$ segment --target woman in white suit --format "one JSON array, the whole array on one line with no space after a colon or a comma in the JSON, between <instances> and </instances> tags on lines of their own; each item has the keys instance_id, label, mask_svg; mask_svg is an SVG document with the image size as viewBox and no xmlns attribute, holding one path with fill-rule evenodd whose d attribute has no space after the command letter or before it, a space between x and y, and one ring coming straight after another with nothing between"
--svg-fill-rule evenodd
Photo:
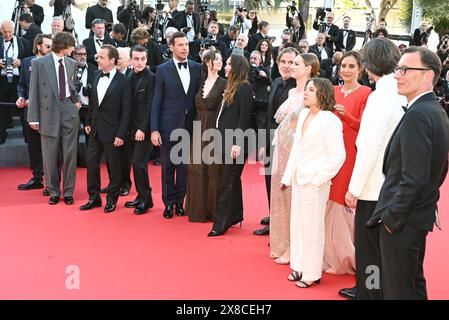
<instances>
[{"instance_id":1,"label":"woman in white suit","mask_svg":"<svg viewBox=\"0 0 449 320\"><path fill-rule=\"evenodd\" d=\"M321 280L325 237L324 230L326 205L329 195L331 180L339 171L345 160L345 152L341 120L333 113L335 102L333 86L329 80L322 78L315 78L307 81L304 96L305 108L299 116L294 140L287 166L281 181L281 187L284 191L288 185L292 187L291 217L290 226L291 259L290 263L292 271L287 280L296 281L298 287L309 288L314 282L318 284Z\"/></svg>"}]
</instances>

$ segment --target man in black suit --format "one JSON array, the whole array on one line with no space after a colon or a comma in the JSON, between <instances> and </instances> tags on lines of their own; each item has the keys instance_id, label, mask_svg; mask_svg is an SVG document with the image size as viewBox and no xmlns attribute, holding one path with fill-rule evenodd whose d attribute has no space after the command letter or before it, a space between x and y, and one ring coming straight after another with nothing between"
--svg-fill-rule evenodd
<instances>
[{"instance_id":1,"label":"man in black suit","mask_svg":"<svg viewBox=\"0 0 449 320\"><path fill-rule=\"evenodd\" d=\"M125 40L126 34L126 30L125 26L121 23L116 23L115 25L114 23L112 30L109 35L111 39L115 41L115 45L117 48L120 47L127 47L128 45Z\"/></svg>"},{"instance_id":2,"label":"man in black suit","mask_svg":"<svg viewBox=\"0 0 449 320\"><path fill-rule=\"evenodd\" d=\"M143 214L153 207L153 202L148 172L148 163L152 148L150 129L150 117L155 78L154 74L148 69L146 64L147 56L147 51L145 47L141 46L134 46L131 50L131 58L133 69L129 76L131 82L133 101L133 107L131 113L131 120L129 134L129 139L131 142L131 163L133 168L134 180L138 194L134 201L129 201L125 203L125 207L133 207L135 214Z\"/></svg>"},{"instance_id":3,"label":"man in black suit","mask_svg":"<svg viewBox=\"0 0 449 320\"><path fill-rule=\"evenodd\" d=\"M198 14L194 12L194 3L190 0L186 2L185 11L180 11L173 15L173 18L175 26L182 31L185 31L187 37L189 42L192 42L197 39L198 35L200 31L200 18Z\"/></svg>"},{"instance_id":4,"label":"man in black suit","mask_svg":"<svg viewBox=\"0 0 449 320\"><path fill-rule=\"evenodd\" d=\"M99 52L102 46L106 44L110 44L114 46L116 45L115 41L113 40L106 34L105 21L101 19L94 19L92 22L92 27L93 35L83 41L83 45L86 47L87 53L87 61L95 65L98 65L95 59L95 55Z\"/></svg>"},{"instance_id":5,"label":"man in black suit","mask_svg":"<svg viewBox=\"0 0 449 320\"><path fill-rule=\"evenodd\" d=\"M290 47L284 49L278 54L277 61L279 67L280 77L276 78L272 83L268 99L268 104L264 126L266 133L266 140L263 148L259 152L260 155L264 155L265 175L266 188L269 206L270 206L271 184L271 165L272 149L271 142L274 136L274 132L279 125L274 118L274 116L280 106L288 97L289 90L297 86L295 79L291 78L291 68L296 57L300 53L295 49ZM265 224L264 228L254 231L255 235L269 235L269 216L262 219L261 224Z\"/></svg>"},{"instance_id":6,"label":"man in black suit","mask_svg":"<svg viewBox=\"0 0 449 320\"><path fill-rule=\"evenodd\" d=\"M189 44L186 35L182 32L175 32L170 39L170 48L173 54L173 59L157 67L156 80L151 111L151 140L154 146L161 146L162 184L162 196L165 207L163 217L172 219L174 207L176 207L176 214L180 216L185 215L183 204L186 191L186 183L187 173L185 163L175 164L171 157L171 150L179 141L170 139L171 133L177 129L185 129L191 134L193 129L194 111L194 97L198 91L201 71L201 65L193 61L187 59L189 52Z\"/></svg>"},{"instance_id":7,"label":"man in black suit","mask_svg":"<svg viewBox=\"0 0 449 320\"><path fill-rule=\"evenodd\" d=\"M79 111L80 122L85 128L89 105L89 97L95 76L95 72L99 69L96 65L87 62L87 51L84 45L79 45L75 47L73 55L74 58L77 62L77 69L75 75L75 88L80 97L81 107ZM84 133L86 143L79 143L77 149L78 155L77 162L79 166L86 167L87 165L87 148L89 135L85 134L84 129L80 130L80 135Z\"/></svg>"},{"instance_id":8,"label":"man in black suit","mask_svg":"<svg viewBox=\"0 0 449 320\"><path fill-rule=\"evenodd\" d=\"M349 27L351 19L348 15L343 18L343 29L340 29L339 32L338 36L338 40L336 44L337 51L342 51L347 52L351 51L354 47L356 43L356 36L355 31L351 30Z\"/></svg>"},{"instance_id":9,"label":"man in black suit","mask_svg":"<svg viewBox=\"0 0 449 320\"><path fill-rule=\"evenodd\" d=\"M268 34L269 30L270 27L268 22L266 21L262 21L258 23L258 32L250 37L249 36L248 47L248 51L251 52L256 49L257 44L262 40L268 38Z\"/></svg>"},{"instance_id":10,"label":"man in black suit","mask_svg":"<svg viewBox=\"0 0 449 320\"><path fill-rule=\"evenodd\" d=\"M237 26L230 26L227 33L219 38L218 40L224 43L226 47L227 50L232 50L236 44L236 41L239 34L239 30Z\"/></svg>"},{"instance_id":11,"label":"man in black suit","mask_svg":"<svg viewBox=\"0 0 449 320\"><path fill-rule=\"evenodd\" d=\"M87 7L86 14L85 25L86 29L90 29L89 37L93 36L92 23L95 19L100 19L104 20L106 29L108 33L112 30L113 22L113 15L111 10L107 8L108 0L99 0L97 4L91 7Z\"/></svg>"},{"instance_id":12,"label":"man in black suit","mask_svg":"<svg viewBox=\"0 0 449 320\"><path fill-rule=\"evenodd\" d=\"M21 14L27 13L31 15L34 19L34 23L40 28L42 23L44 19L44 12L43 7L39 6L40 5L35 4L35 0L26 0L25 2L25 6L22 11ZM15 21L17 13L17 10L14 10L11 20Z\"/></svg>"},{"instance_id":13,"label":"man in black suit","mask_svg":"<svg viewBox=\"0 0 449 320\"><path fill-rule=\"evenodd\" d=\"M23 30L27 32L23 35L23 38L28 40L30 46L29 50L30 52L34 51L33 46L35 37L39 34L42 34L42 31L38 25L34 23L33 17L29 14L25 13L20 16L19 21L19 22L22 29Z\"/></svg>"},{"instance_id":14,"label":"man in black suit","mask_svg":"<svg viewBox=\"0 0 449 320\"><path fill-rule=\"evenodd\" d=\"M130 6L130 2L134 1L132 0L126 0L125 4L118 7L117 10L117 20L125 26L126 30L126 32L130 32L136 28L138 27L138 23L141 22L141 18L142 14L138 7L136 9L132 6Z\"/></svg>"},{"instance_id":15,"label":"man in black suit","mask_svg":"<svg viewBox=\"0 0 449 320\"><path fill-rule=\"evenodd\" d=\"M325 45L329 50L330 54L329 56L333 55L334 50L334 46L335 44L338 40L339 28L334 23L333 25L334 15L332 12L328 12L326 16L326 23L320 26L320 25L316 19L315 20L313 24L313 28L321 33L323 33L325 37Z\"/></svg>"},{"instance_id":16,"label":"man in black suit","mask_svg":"<svg viewBox=\"0 0 449 320\"><path fill-rule=\"evenodd\" d=\"M27 190L44 188L43 181L43 165L40 135L38 131L31 129L27 121L27 112L23 112L24 119L23 126L23 131L27 144L30 163L30 167L33 177L26 183L18 185L18 189L23 191ZM51 51L52 40L50 35L41 35L36 36L34 44L34 51L35 55L23 59L17 88L18 98L16 104L19 109L26 110L28 103L29 91L31 75L31 63L35 58L42 57L50 53Z\"/></svg>"},{"instance_id":17,"label":"man in black suit","mask_svg":"<svg viewBox=\"0 0 449 320\"><path fill-rule=\"evenodd\" d=\"M317 33L316 40L315 44L310 46L308 52L309 53L313 53L317 56L320 63L321 64L323 60L330 59L331 59L332 55L328 47L325 46L325 35L321 33Z\"/></svg>"},{"instance_id":18,"label":"man in black suit","mask_svg":"<svg viewBox=\"0 0 449 320\"><path fill-rule=\"evenodd\" d=\"M124 75L116 70L116 66L119 56L117 49L111 45L103 45L98 54L98 61L99 67L102 71L98 71L95 77L89 102L89 114L86 123L85 132L90 135L88 148L87 181L89 200L85 205L81 206L79 210L89 210L102 205L100 193L100 165L103 153L110 168L109 178L110 182L107 197L107 202L103 212L108 213L115 211L121 179L121 161L118 147L122 146L129 128L130 110L132 109L131 90L129 79Z\"/></svg>"},{"instance_id":19,"label":"man in black suit","mask_svg":"<svg viewBox=\"0 0 449 320\"><path fill-rule=\"evenodd\" d=\"M0 50L0 101L14 103L17 101L17 86L20 74L21 60L29 55L29 41L23 38L13 35L14 31L14 24L11 20L6 20L1 23ZM7 135L7 131L6 131L8 122L11 118L10 109L6 107L2 107L0 110L0 145L5 142ZM11 59L12 66L7 68L7 59Z\"/></svg>"},{"instance_id":20,"label":"man in black suit","mask_svg":"<svg viewBox=\"0 0 449 320\"><path fill-rule=\"evenodd\" d=\"M428 232L432 231L434 223L438 223L437 202L440 196L439 189L447 173L447 166L449 146L449 119L432 91L441 73L441 62L436 54L424 47L411 47L406 49L399 62L395 77L398 83L398 93L406 97L408 102L405 114L393 133L385 152L383 167L385 178L376 207L367 223L367 227L374 227L381 223L380 239L382 295L384 299L427 299L426 283L423 272L423 262L425 254L426 239Z\"/></svg>"},{"instance_id":21,"label":"man in black suit","mask_svg":"<svg viewBox=\"0 0 449 320\"><path fill-rule=\"evenodd\" d=\"M147 58L147 64L152 72L156 72L156 67L163 62L163 58L159 47L152 39L148 31L142 28L138 28L133 31L131 35L131 39L134 44L140 45L146 47L148 55Z\"/></svg>"}]
</instances>

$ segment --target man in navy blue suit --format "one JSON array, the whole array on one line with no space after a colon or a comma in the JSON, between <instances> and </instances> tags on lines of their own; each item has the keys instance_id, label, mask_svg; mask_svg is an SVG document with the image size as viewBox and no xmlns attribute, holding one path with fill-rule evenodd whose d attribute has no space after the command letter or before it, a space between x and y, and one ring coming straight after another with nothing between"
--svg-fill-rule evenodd
<instances>
[{"instance_id":1,"label":"man in navy blue suit","mask_svg":"<svg viewBox=\"0 0 449 320\"><path fill-rule=\"evenodd\" d=\"M185 163L174 164L170 156L171 149L179 142L170 140L170 136L173 130L184 129L191 133L192 131L195 110L194 105L194 99L199 87L201 71L201 65L188 59L189 51L189 42L184 32L175 32L170 39L170 48L173 54L173 59L157 67L155 86L151 114L151 140L154 146L161 146L162 182L162 195L165 208L163 216L172 219L174 207L178 216L184 216L183 202L186 192L186 179L187 175Z\"/></svg>"},{"instance_id":2,"label":"man in navy blue suit","mask_svg":"<svg viewBox=\"0 0 449 320\"><path fill-rule=\"evenodd\" d=\"M30 167L33 177L26 183L18 185L18 189L24 191L24 190L39 189L44 188L43 181L43 165L41 145L40 135L38 131L31 129L27 121L27 112L22 111L24 116L23 129L24 135L27 143L30 162ZM42 57L50 53L52 42L51 35L38 34L34 41L33 50L34 56L23 59L17 88L18 98L16 104L19 109L23 109L28 107L28 98L31 75L31 62L36 58Z\"/></svg>"}]
</instances>

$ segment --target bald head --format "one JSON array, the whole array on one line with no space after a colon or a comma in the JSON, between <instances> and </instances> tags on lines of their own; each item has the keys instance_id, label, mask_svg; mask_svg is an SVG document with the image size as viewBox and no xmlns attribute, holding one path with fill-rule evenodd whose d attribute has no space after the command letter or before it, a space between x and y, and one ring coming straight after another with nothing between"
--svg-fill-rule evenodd
<instances>
[{"instance_id":1,"label":"bald head","mask_svg":"<svg viewBox=\"0 0 449 320\"><path fill-rule=\"evenodd\" d=\"M0 29L3 37L6 41L10 41L13 37L14 31L15 26L13 22L9 20L5 20L1 22Z\"/></svg>"}]
</instances>

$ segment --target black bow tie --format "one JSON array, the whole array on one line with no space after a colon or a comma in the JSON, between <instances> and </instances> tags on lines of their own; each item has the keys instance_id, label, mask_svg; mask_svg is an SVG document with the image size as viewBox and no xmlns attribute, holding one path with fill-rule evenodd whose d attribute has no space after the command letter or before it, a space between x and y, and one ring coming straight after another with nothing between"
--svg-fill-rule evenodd
<instances>
[{"instance_id":1,"label":"black bow tie","mask_svg":"<svg viewBox=\"0 0 449 320\"><path fill-rule=\"evenodd\" d=\"M404 112L407 112L408 111L408 107L406 106L402 106L402 110L403 108Z\"/></svg>"},{"instance_id":2,"label":"black bow tie","mask_svg":"<svg viewBox=\"0 0 449 320\"><path fill-rule=\"evenodd\" d=\"M280 88L285 89L286 89L288 85L288 81L282 81L279 86Z\"/></svg>"},{"instance_id":3,"label":"black bow tie","mask_svg":"<svg viewBox=\"0 0 449 320\"><path fill-rule=\"evenodd\" d=\"M187 69L187 62L178 62L178 68L181 69L183 67Z\"/></svg>"},{"instance_id":4,"label":"black bow tie","mask_svg":"<svg viewBox=\"0 0 449 320\"><path fill-rule=\"evenodd\" d=\"M107 73L101 72L100 77L100 78L105 77L109 78L110 74L111 73Z\"/></svg>"}]
</instances>

